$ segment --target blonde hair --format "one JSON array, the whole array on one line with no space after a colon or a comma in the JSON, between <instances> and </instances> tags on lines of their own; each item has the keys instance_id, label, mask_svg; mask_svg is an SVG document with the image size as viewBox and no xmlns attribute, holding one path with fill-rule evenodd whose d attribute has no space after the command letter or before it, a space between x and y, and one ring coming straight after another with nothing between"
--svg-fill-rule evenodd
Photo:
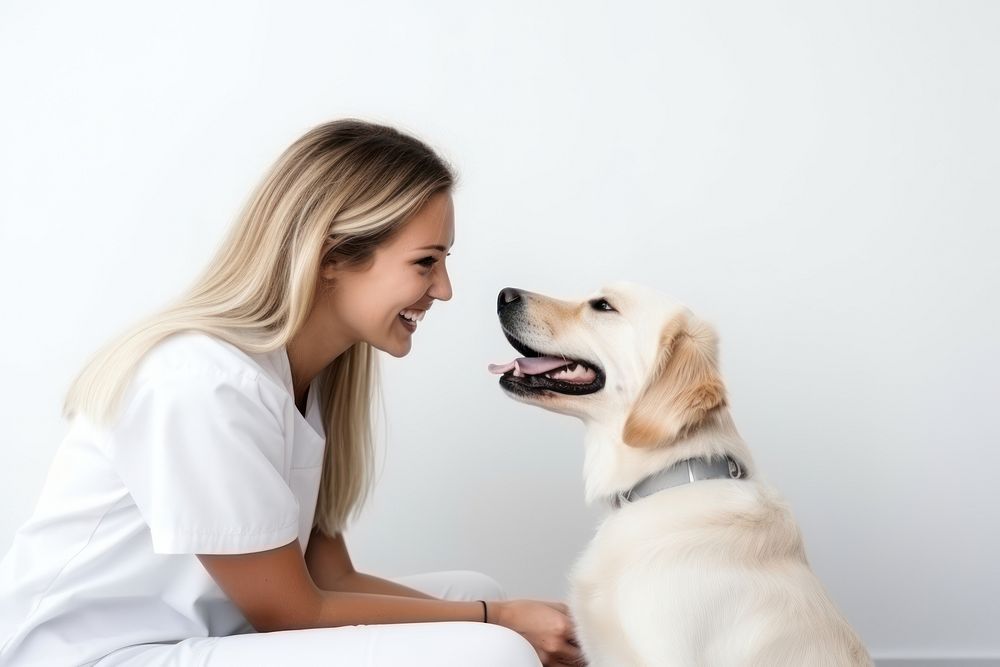
<instances>
[{"instance_id":1,"label":"blonde hair","mask_svg":"<svg viewBox=\"0 0 1000 667\"><path fill-rule=\"evenodd\" d=\"M285 150L250 197L212 261L190 289L166 309L144 320L96 353L70 386L62 412L67 420L82 412L97 425L108 425L117 414L123 394L143 356L160 341L176 332L194 330L217 336L248 353L265 353L286 345L304 323L311 310L316 289L327 285L318 281L321 263L336 261L345 266L361 268L369 264L377 245L393 236L433 194L450 191L456 179L450 167L424 143L393 128L347 118L314 127ZM356 516L369 493L373 474L372 408L379 384L376 350L361 341L340 355L320 373L319 396L326 433L326 450L314 525L329 535L342 531L349 516Z\"/></svg>"}]
</instances>

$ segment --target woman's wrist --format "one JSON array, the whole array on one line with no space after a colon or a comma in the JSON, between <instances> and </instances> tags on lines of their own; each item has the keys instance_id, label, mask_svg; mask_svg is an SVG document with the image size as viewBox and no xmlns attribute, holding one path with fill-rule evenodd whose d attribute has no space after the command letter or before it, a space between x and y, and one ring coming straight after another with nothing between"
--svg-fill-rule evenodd
<instances>
[{"instance_id":1,"label":"woman's wrist","mask_svg":"<svg viewBox=\"0 0 1000 667\"><path fill-rule=\"evenodd\" d=\"M498 614L501 603L497 601L479 600L477 602L481 605L480 614L480 620L485 623L498 624Z\"/></svg>"},{"instance_id":2,"label":"woman's wrist","mask_svg":"<svg viewBox=\"0 0 1000 667\"><path fill-rule=\"evenodd\" d=\"M504 611L506 606L503 601L494 600L492 601L487 601L487 622L493 624L500 625L504 625L505 615Z\"/></svg>"},{"instance_id":3,"label":"woman's wrist","mask_svg":"<svg viewBox=\"0 0 1000 667\"><path fill-rule=\"evenodd\" d=\"M494 617L496 601L491 604L488 600L476 600L476 603L480 605L479 614L479 620L485 623L495 623Z\"/></svg>"}]
</instances>

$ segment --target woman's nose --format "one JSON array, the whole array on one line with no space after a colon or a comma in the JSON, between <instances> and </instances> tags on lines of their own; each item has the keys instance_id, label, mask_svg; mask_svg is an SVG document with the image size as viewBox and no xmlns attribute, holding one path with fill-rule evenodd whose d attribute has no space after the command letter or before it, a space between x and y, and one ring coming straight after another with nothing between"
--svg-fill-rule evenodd
<instances>
[{"instance_id":1,"label":"woman's nose","mask_svg":"<svg viewBox=\"0 0 1000 667\"><path fill-rule=\"evenodd\" d=\"M429 295L438 300L446 301L452 298L453 292L449 276L446 268L442 266L440 272L441 278L436 280Z\"/></svg>"}]
</instances>

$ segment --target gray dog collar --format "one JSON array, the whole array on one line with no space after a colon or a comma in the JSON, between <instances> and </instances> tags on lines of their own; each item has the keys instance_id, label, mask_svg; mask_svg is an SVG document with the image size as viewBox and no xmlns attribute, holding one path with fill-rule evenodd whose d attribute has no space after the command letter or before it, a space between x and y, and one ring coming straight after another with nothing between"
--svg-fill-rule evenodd
<instances>
[{"instance_id":1,"label":"gray dog collar","mask_svg":"<svg viewBox=\"0 0 1000 667\"><path fill-rule=\"evenodd\" d=\"M722 459L691 458L681 461L670 467L645 478L629 489L616 493L610 500L612 507L617 508L626 503L630 503L657 492L683 484L708 479L747 479L747 474L735 459L729 456Z\"/></svg>"}]
</instances>

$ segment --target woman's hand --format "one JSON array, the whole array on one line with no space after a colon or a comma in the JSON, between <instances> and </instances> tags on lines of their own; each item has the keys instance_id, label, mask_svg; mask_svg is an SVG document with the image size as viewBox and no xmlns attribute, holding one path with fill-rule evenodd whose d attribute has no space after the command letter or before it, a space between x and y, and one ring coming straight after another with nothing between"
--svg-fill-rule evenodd
<instances>
[{"instance_id":1,"label":"woman's hand","mask_svg":"<svg viewBox=\"0 0 1000 667\"><path fill-rule=\"evenodd\" d=\"M574 627L567 606L561 603L530 600L489 601L488 621L510 628L525 637L535 649L542 663L546 667L561 665L586 665L584 658L574 636Z\"/></svg>"}]
</instances>

